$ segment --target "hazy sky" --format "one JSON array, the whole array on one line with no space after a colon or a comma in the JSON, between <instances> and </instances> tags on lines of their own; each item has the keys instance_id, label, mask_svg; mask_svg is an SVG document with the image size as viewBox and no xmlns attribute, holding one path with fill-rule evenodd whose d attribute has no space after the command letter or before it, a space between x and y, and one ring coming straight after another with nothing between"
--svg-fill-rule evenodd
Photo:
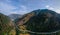
<instances>
[{"instance_id":1,"label":"hazy sky","mask_svg":"<svg viewBox=\"0 0 60 35\"><path fill-rule=\"evenodd\" d=\"M45 8L53 10L57 12L58 13L60 13L60 0L0 0L0 13L2 13L8 15L13 13L16 14L14 13L19 14L24 14L29 12L33 10L40 9L45 9Z\"/></svg>"}]
</instances>

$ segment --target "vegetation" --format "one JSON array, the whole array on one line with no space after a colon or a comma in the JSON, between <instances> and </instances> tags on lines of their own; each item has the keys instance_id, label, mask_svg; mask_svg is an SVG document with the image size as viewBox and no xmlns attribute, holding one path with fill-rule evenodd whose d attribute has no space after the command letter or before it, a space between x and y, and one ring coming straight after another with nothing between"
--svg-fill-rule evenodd
<instances>
[{"instance_id":1,"label":"vegetation","mask_svg":"<svg viewBox=\"0 0 60 35\"><path fill-rule=\"evenodd\" d=\"M0 13L0 35L60 35L60 32L49 34L43 34L31 33L34 32L53 32L59 30L60 30L60 14L57 14L56 12L46 9L39 10L41 9L33 11L32 12L25 15L21 18L17 18L16 20L12 22L12 21L9 17L5 15ZM33 32L28 32L23 30L28 30ZM14 25L14 23L15 23L15 24Z\"/></svg>"},{"instance_id":2,"label":"vegetation","mask_svg":"<svg viewBox=\"0 0 60 35\"><path fill-rule=\"evenodd\" d=\"M60 22L59 24L60 20L57 20L60 19L60 18L59 18L58 18L58 14L56 12L46 9L42 9L44 10L39 10L41 11L37 10L37 12L40 12L38 14L30 18L30 20L25 23L27 30L29 30L35 32L53 32L59 30L60 30Z\"/></svg>"},{"instance_id":3,"label":"vegetation","mask_svg":"<svg viewBox=\"0 0 60 35\"><path fill-rule=\"evenodd\" d=\"M6 16L0 13L0 35L8 35L8 34L11 30L13 27L12 28L12 23L8 16Z\"/></svg>"}]
</instances>

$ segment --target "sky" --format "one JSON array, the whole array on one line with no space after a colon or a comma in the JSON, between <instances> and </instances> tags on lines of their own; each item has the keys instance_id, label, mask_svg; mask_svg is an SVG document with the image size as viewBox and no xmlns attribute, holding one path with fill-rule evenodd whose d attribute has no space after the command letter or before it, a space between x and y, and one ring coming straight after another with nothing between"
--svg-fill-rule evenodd
<instances>
[{"instance_id":1,"label":"sky","mask_svg":"<svg viewBox=\"0 0 60 35\"><path fill-rule=\"evenodd\" d=\"M49 9L54 11L58 13L60 13L60 0L0 0L0 13L2 13L6 15L13 14L22 14L22 15L30 12L34 10L41 9Z\"/></svg>"}]
</instances>

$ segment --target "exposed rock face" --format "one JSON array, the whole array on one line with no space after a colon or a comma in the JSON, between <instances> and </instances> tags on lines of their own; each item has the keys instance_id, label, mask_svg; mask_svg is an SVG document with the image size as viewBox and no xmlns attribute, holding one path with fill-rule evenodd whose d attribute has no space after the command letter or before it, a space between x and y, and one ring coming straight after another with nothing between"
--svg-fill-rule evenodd
<instances>
[{"instance_id":1,"label":"exposed rock face","mask_svg":"<svg viewBox=\"0 0 60 35\"><path fill-rule=\"evenodd\" d=\"M19 34L22 35L20 34L24 35L31 35L27 32L21 30L27 30L26 25L24 25L29 19L35 15L35 13L33 12L26 14L21 18L16 19L15 21L16 25L18 28L15 28L19 31L16 32L20 31L21 32L17 34ZM25 34L23 34L23 33L24 33Z\"/></svg>"},{"instance_id":2,"label":"exposed rock face","mask_svg":"<svg viewBox=\"0 0 60 35\"><path fill-rule=\"evenodd\" d=\"M35 16L35 13L33 12L26 14L21 18L17 19L17 22L15 22L19 25L22 25L26 23L31 17Z\"/></svg>"}]
</instances>

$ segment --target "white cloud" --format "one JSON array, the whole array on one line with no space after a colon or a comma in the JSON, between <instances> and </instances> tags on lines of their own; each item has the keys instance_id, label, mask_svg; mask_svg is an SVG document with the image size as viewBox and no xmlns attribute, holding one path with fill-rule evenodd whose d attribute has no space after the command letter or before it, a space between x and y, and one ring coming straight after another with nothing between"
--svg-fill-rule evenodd
<instances>
[{"instance_id":1,"label":"white cloud","mask_svg":"<svg viewBox=\"0 0 60 35\"><path fill-rule=\"evenodd\" d=\"M9 14L13 14L11 13L16 14L22 14L29 13L26 11L28 11L26 6L22 5L20 5L20 8L10 5L6 3L0 2L0 8L1 12L5 12ZM17 9L18 9L18 10L17 11ZM15 10L15 11L14 12L14 10Z\"/></svg>"},{"instance_id":2,"label":"white cloud","mask_svg":"<svg viewBox=\"0 0 60 35\"><path fill-rule=\"evenodd\" d=\"M10 0L6 0L4 1L10 2Z\"/></svg>"},{"instance_id":3,"label":"white cloud","mask_svg":"<svg viewBox=\"0 0 60 35\"><path fill-rule=\"evenodd\" d=\"M54 8L48 5L44 6L48 9L53 10Z\"/></svg>"},{"instance_id":4,"label":"white cloud","mask_svg":"<svg viewBox=\"0 0 60 35\"><path fill-rule=\"evenodd\" d=\"M47 5L46 4L46 8L49 8L51 6Z\"/></svg>"},{"instance_id":5,"label":"white cloud","mask_svg":"<svg viewBox=\"0 0 60 35\"><path fill-rule=\"evenodd\" d=\"M9 12L12 14L17 14L17 12Z\"/></svg>"},{"instance_id":6,"label":"white cloud","mask_svg":"<svg viewBox=\"0 0 60 35\"><path fill-rule=\"evenodd\" d=\"M58 13L60 13L60 9L58 9L54 10Z\"/></svg>"},{"instance_id":7,"label":"white cloud","mask_svg":"<svg viewBox=\"0 0 60 35\"><path fill-rule=\"evenodd\" d=\"M27 7L23 5L19 6L24 10L27 10Z\"/></svg>"},{"instance_id":8,"label":"white cloud","mask_svg":"<svg viewBox=\"0 0 60 35\"><path fill-rule=\"evenodd\" d=\"M10 11L14 9L15 9L17 8L8 4L4 3L1 2L0 5L0 9L3 11Z\"/></svg>"},{"instance_id":9,"label":"white cloud","mask_svg":"<svg viewBox=\"0 0 60 35\"><path fill-rule=\"evenodd\" d=\"M28 8L24 5L20 5L18 9L19 10L16 10L10 13L22 14L24 14L28 13Z\"/></svg>"},{"instance_id":10,"label":"white cloud","mask_svg":"<svg viewBox=\"0 0 60 35\"><path fill-rule=\"evenodd\" d=\"M13 4L7 4L12 2L10 1L12 0L0 0L0 11L1 9L0 13L1 12L5 14L7 13L8 14L12 14L12 13L16 14L14 13L19 14L23 14L28 13L28 8L24 5L18 5L18 7L16 6L11 5ZM2 1L2 2L1 3L1 1Z\"/></svg>"},{"instance_id":11,"label":"white cloud","mask_svg":"<svg viewBox=\"0 0 60 35\"><path fill-rule=\"evenodd\" d=\"M24 0L22 1L26 1L28 0ZM18 0L20 1L22 0Z\"/></svg>"},{"instance_id":12,"label":"white cloud","mask_svg":"<svg viewBox=\"0 0 60 35\"><path fill-rule=\"evenodd\" d=\"M0 0L0 4L1 2L6 3L11 3L11 0Z\"/></svg>"},{"instance_id":13,"label":"white cloud","mask_svg":"<svg viewBox=\"0 0 60 35\"><path fill-rule=\"evenodd\" d=\"M48 9L55 11L56 13L60 13L60 9L59 8L57 9L52 7L48 5L44 6Z\"/></svg>"},{"instance_id":14,"label":"white cloud","mask_svg":"<svg viewBox=\"0 0 60 35\"><path fill-rule=\"evenodd\" d=\"M0 9L1 11L0 12L7 14L11 14L12 12L15 13L17 12L15 12L11 11L17 8L13 6L6 3L0 2Z\"/></svg>"},{"instance_id":15,"label":"white cloud","mask_svg":"<svg viewBox=\"0 0 60 35\"><path fill-rule=\"evenodd\" d=\"M21 9L20 9L17 11L21 14L25 14L28 13L28 8L24 5L20 5Z\"/></svg>"}]
</instances>

